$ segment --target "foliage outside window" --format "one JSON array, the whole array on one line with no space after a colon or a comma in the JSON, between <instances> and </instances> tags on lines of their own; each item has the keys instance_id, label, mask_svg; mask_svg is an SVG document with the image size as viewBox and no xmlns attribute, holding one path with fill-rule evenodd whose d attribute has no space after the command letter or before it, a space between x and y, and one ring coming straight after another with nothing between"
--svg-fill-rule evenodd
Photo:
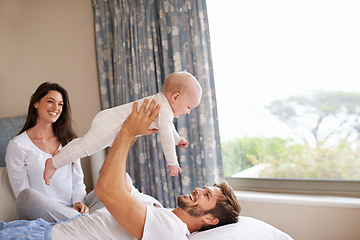
<instances>
[{"instance_id":1,"label":"foliage outside window","mask_svg":"<svg viewBox=\"0 0 360 240\"><path fill-rule=\"evenodd\" d=\"M262 137L244 137L222 143L225 176L257 177L280 178L331 179L360 179L360 157L359 150L360 128L360 93L318 91L308 96L296 96L281 100L273 101L267 108L272 114L292 128L297 139L289 138L285 139L277 137L266 138ZM252 167L251 171L240 172Z\"/></svg>"}]
</instances>

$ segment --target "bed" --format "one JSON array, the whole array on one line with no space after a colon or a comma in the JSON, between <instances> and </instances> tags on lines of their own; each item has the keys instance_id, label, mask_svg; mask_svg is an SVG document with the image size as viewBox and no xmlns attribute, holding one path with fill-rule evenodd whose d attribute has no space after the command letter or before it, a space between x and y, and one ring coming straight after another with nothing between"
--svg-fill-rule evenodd
<instances>
[{"instance_id":1,"label":"bed","mask_svg":"<svg viewBox=\"0 0 360 240\"><path fill-rule=\"evenodd\" d=\"M228 225L209 230L202 232L198 232L191 234L189 239L194 240L218 240L222 239L235 240L294 240L289 235L265 222L251 217L241 216L240 215L238 223ZM0 197L0 204L1 208L0 215L0 221L11 221L16 219L15 210L15 198L9 182L5 164L5 153L7 144L19 131L23 125L26 119L25 115L5 118L0 118Z\"/></svg>"}]
</instances>

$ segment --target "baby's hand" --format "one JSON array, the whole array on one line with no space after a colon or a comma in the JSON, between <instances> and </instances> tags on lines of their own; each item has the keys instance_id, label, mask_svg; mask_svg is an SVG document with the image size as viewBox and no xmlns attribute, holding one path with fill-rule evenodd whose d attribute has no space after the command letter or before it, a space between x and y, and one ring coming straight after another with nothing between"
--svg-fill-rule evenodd
<instances>
[{"instance_id":1,"label":"baby's hand","mask_svg":"<svg viewBox=\"0 0 360 240\"><path fill-rule=\"evenodd\" d=\"M179 148L184 148L185 147L189 144L186 140L182 138L177 145Z\"/></svg>"},{"instance_id":2,"label":"baby's hand","mask_svg":"<svg viewBox=\"0 0 360 240\"><path fill-rule=\"evenodd\" d=\"M168 167L170 171L170 176L174 176L178 175L179 172L181 175L182 171L179 165L178 164L176 165L168 165Z\"/></svg>"},{"instance_id":3,"label":"baby's hand","mask_svg":"<svg viewBox=\"0 0 360 240\"><path fill-rule=\"evenodd\" d=\"M48 184L49 186L50 180L56 171L57 170L54 166L52 162L52 159L50 158L48 158L45 163L45 167L43 175L43 177L47 186Z\"/></svg>"}]
</instances>

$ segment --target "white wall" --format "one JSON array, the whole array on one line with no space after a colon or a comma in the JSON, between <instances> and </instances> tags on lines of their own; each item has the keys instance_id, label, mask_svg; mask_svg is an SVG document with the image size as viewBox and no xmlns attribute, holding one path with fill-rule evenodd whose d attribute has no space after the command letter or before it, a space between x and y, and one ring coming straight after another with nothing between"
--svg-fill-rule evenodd
<instances>
[{"instance_id":1,"label":"white wall","mask_svg":"<svg viewBox=\"0 0 360 240\"><path fill-rule=\"evenodd\" d=\"M242 215L249 216L262 220L286 232L296 240L335 240L339 239L348 240L360 240L360 230L359 226L360 218L360 207L359 200L351 201L352 203L347 202L346 199L338 198L341 200L331 201L338 197L312 196L300 196L292 195L286 204L283 200L275 199L268 195L273 195L277 198L276 194L269 194L261 197L257 199L250 199L241 195L247 193L241 193L238 195L242 208Z\"/></svg>"},{"instance_id":2,"label":"white wall","mask_svg":"<svg viewBox=\"0 0 360 240\"><path fill-rule=\"evenodd\" d=\"M100 102L97 75L92 4L90 0L0 0L0 117L8 117L26 113L30 96L34 92L38 85L45 81L57 82L65 88L69 93L76 133L82 136L89 128L93 117L100 109ZM89 160L82 160L82 164L86 175L85 180L88 189L93 189L90 164Z\"/></svg>"}]
</instances>

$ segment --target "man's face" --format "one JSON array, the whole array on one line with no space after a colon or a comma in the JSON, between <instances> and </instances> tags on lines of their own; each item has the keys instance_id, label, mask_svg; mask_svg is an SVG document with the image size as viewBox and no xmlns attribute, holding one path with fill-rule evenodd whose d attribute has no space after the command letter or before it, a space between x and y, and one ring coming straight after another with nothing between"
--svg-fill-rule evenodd
<instances>
[{"instance_id":1,"label":"man's face","mask_svg":"<svg viewBox=\"0 0 360 240\"><path fill-rule=\"evenodd\" d=\"M178 197L178 206L190 215L196 217L205 215L207 211L208 211L214 208L216 204L217 200L222 194L221 189L217 187L206 187L202 189L198 188L195 188L195 189L191 194Z\"/></svg>"}]
</instances>

